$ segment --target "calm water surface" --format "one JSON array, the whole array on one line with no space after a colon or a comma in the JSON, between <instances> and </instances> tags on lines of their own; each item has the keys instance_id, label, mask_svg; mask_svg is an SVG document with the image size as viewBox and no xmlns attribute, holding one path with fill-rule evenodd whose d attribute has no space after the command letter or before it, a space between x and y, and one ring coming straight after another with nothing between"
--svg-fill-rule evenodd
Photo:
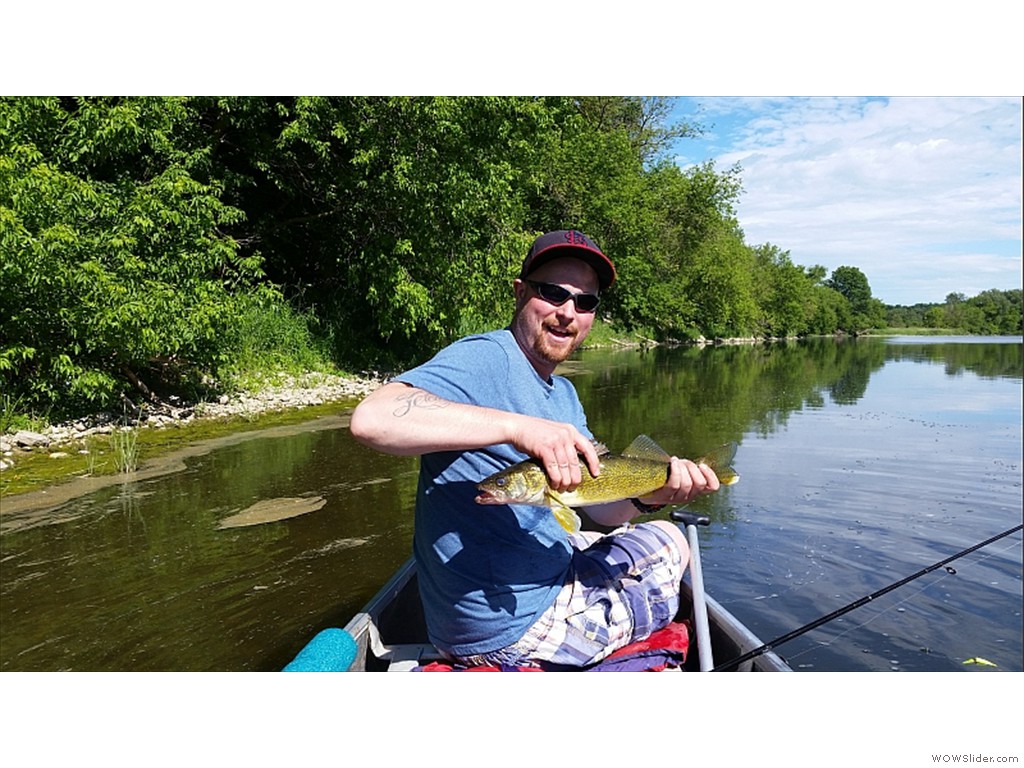
<instances>
[{"instance_id":1,"label":"calm water surface","mask_svg":"<svg viewBox=\"0 0 1024 768\"><path fill-rule=\"evenodd\" d=\"M1022 502L1022 339L911 337L693 349L584 352L566 366L588 411L591 429L614 450L647 432L672 453L692 457L728 440L737 440L740 483L692 506L714 520L700 535L708 591L767 641L1020 523ZM200 447L158 477L111 485L64 501L44 495L3 499L0 522L0 668L4 670L269 670L281 668L319 628L343 625L410 553L416 461L375 454L352 441L344 417L321 417L298 428L268 431ZM941 568L776 649L798 670L967 671L966 658L982 656L1005 670L1022 670L1022 546L1018 532ZM222 521L265 499L323 500L320 509L292 519L240 528L219 528Z\"/></svg>"}]
</instances>

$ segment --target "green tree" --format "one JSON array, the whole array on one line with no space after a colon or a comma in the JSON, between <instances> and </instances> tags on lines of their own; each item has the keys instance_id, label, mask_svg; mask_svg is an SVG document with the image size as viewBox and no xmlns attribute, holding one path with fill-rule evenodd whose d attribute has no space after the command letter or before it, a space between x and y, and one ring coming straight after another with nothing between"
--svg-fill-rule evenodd
<instances>
[{"instance_id":1,"label":"green tree","mask_svg":"<svg viewBox=\"0 0 1024 768\"><path fill-rule=\"evenodd\" d=\"M809 324L809 332L817 334L831 334L851 328L853 324L849 303L838 291L826 285L821 285L814 288L812 300L813 308Z\"/></svg>"},{"instance_id":2,"label":"green tree","mask_svg":"<svg viewBox=\"0 0 1024 768\"><path fill-rule=\"evenodd\" d=\"M586 96L575 100L580 114L593 131L600 133L624 132L637 159L645 168L664 160L666 155L677 140L701 135L703 130L698 124L685 121L670 125L667 121L674 107L673 99L661 97L599 96Z\"/></svg>"},{"instance_id":3,"label":"green tree","mask_svg":"<svg viewBox=\"0 0 1024 768\"><path fill-rule=\"evenodd\" d=\"M617 252L623 253L622 285L618 292L622 316L627 324L651 328L661 335L674 338L752 333L755 310L751 285L751 260L735 218L735 204L741 191L738 167L719 174L711 162L682 171L672 163L659 163L646 172L645 196L640 199L647 212L646 229Z\"/></svg>"},{"instance_id":4,"label":"green tree","mask_svg":"<svg viewBox=\"0 0 1024 768\"><path fill-rule=\"evenodd\" d=\"M940 306L933 306L924 312L924 323L926 327L935 328L948 328L949 326L944 308Z\"/></svg>"},{"instance_id":5,"label":"green tree","mask_svg":"<svg viewBox=\"0 0 1024 768\"><path fill-rule=\"evenodd\" d=\"M860 269L850 266L841 266L834 270L828 284L848 301L850 306L850 326L844 330L855 332L875 327L885 327L885 307L879 300L873 299L867 278Z\"/></svg>"},{"instance_id":6,"label":"green tree","mask_svg":"<svg viewBox=\"0 0 1024 768\"><path fill-rule=\"evenodd\" d=\"M214 161L228 186L228 200L248 214L245 223L232 232L247 252L261 252L269 279L282 285L293 303L313 310L332 333L339 361L362 366L380 357L406 361L427 355L458 333L503 320L507 312L507 283L532 234L524 229L525 199L533 181L534 155L542 151L561 104L541 99L503 98L339 98L301 97L266 99L210 99L203 101L204 121L216 135Z\"/></svg>"},{"instance_id":7,"label":"green tree","mask_svg":"<svg viewBox=\"0 0 1024 768\"><path fill-rule=\"evenodd\" d=\"M1021 317L1021 290L1003 291L993 289L985 291L966 301L972 312L973 323L967 322L967 330L974 333L1005 335L1022 333Z\"/></svg>"},{"instance_id":8,"label":"green tree","mask_svg":"<svg viewBox=\"0 0 1024 768\"><path fill-rule=\"evenodd\" d=\"M690 258L686 267L684 284L696 307L695 324L705 336L713 337L748 336L753 333L757 308L754 297L752 260L750 251L736 233L723 232L717 237L708 237Z\"/></svg>"},{"instance_id":9,"label":"green tree","mask_svg":"<svg viewBox=\"0 0 1024 768\"><path fill-rule=\"evenodd\" d=\"M872 295L867 278L861 270L855 267L847 266L840 266L834 270L828 284L842 295L849 301L852 311L856 313L865 313Z\"/></svg>"},{"instance_id":10,"label":"green tree","mask_svg":"<svg viewBox=\"0 0 1024 768\"><path fill-rule=\"evenodd\" d=\"M789 252L770 244L764 244L753 249L755 264L754 284L756 288L759 311L758 330L762 335L770 337L782 337L806 334L810 329L810 320L814 307L813 296L814 276L791 261Z\"/></svg>"},{"instance_id":11,"label":"green tree","mask_svg":"<svg viewBox=\"0 0 1024 768\"><path fill-rule=\"evenodd\" d=\"M44 410L57 402L106 405L130 383L148 395L155 381L179 381L184 370L215 366L220 354L219 337L234 316L236 292L254 285L260 276L259 259L241 257L237 243L223 231L242 220L243 212L222 202L223 187L209 176L208 149L195 135L195 116L186 100L146 98L118 99L3 98L0 104L0 313L4 318L0 347L0 368L5 390Z\"/></svg>"}]
</instances>

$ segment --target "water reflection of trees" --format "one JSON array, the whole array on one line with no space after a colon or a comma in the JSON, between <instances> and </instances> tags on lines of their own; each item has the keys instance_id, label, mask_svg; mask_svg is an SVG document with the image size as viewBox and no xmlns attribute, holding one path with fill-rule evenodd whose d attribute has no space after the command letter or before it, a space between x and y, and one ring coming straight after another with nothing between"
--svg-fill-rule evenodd
<instances>
[{"instance_id":1,"label":"water reflection of trees","mask_svg":"<svg viewBox=\"0 0 1024 768\"><path fill-rule=\"evenodd\" d=\"M965 369L983 377L1021 377L1021 344L972 343L894 344L882 339L839 339L825 338L763 344L696 348L656 348L644 351L589 350L583 354L573 379L588 413L591 428L614 450L625 445L639 432L649 432L657 441L659 429L669 451L699 451L728 440L738 440L745 432L767 435L784 426L792 413L808 408L823 408L829 403L852 406L865 395L871 376L888 362L908 360L944 364L949 375L960 375Z\"/></svg>"},{"instance_id":2,"label":"water reflection of trees","mask_svg":"<svg viewBox=\"0 0 1024 768\"><path fill-rule=\"evenodd\" d=\"M961 375L966 370L984 378L1024 378L1024 361L1022 357L1022 343L935 342L906 344L890 343L886 345L886 360L908 360L944 364L948 375L953 376Z\"/></svg>"}]
</instances>

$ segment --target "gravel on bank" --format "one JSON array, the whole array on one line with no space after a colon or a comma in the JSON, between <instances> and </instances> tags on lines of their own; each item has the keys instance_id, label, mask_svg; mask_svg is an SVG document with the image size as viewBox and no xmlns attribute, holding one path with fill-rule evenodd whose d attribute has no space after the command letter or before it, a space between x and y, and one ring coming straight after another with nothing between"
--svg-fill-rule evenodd
<instances>
[{"instance_id":1,"label":"gravel on bank","mask_svg":"<svg viewBox=\"0 0 1024 768\"><path fill-rule=\"evenodd\" d=\"M40 431L23 430L0 436L0 470L12 467L18 452L51 451L96 434L109 434L116 429L131 428L161 428L173 425L184 425L198 419L214 419L228 417L253 418L263 413L297 409L365 396L383 383L383 379L375 375L348 377L311 372L300 376L278 375L271 383L255 392L242 391L230 396L222 395L216 401L188 403L174 397L158 404L147 403L120 414L101 412L76 420L50 426Z\"/></svg>"}]
</instances>

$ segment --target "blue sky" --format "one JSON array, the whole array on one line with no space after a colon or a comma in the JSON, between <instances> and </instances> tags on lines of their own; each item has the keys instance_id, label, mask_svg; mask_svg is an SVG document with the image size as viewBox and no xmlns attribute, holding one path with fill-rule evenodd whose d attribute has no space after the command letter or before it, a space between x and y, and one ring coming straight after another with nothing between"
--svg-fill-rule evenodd
<instances>
[{"instance_id":1,"label":"blue sky","mask_svg":"<svg viewBox=\"0 0 1024 768\"><path fill-rule=\"evenodd\" d=\"M711 160L720 171L739 163L744 190L736 211L748 245L771 243L789 252L793 262L805 266L821 264L830 271L841 265L857 266L867 277L874 296L889 305L940 302L952 291L972 296L984 290L1022 287L1022 107L1020 98L931 97L684 97L677 100L675 117L699 123L706 129L701 138L678 141L674 160L682 167Z\"/></svg>"}]
</instances>

